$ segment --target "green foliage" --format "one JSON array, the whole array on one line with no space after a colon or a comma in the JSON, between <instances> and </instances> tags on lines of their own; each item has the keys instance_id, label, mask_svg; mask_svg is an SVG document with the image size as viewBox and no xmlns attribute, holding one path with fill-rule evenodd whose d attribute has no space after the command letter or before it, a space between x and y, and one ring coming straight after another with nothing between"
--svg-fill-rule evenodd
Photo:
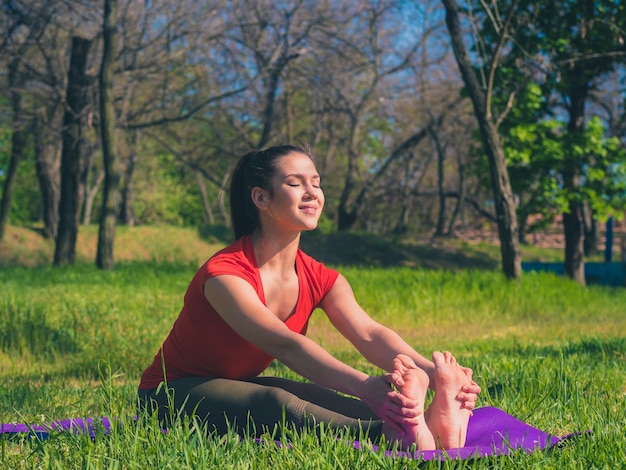
<instances>
[{"instance_id":1,"label":"green foliage","mask_svg":"<svg viewBox=\"0 0 626 470\"><path fill-rule=\"evenodd\" d=\"M141 163L134 181L134 188L137 194L133 202L133 208L137 217L142 224L168 224L181 226L190 225L201 225L203 211L202 204L197 186L190 184L189 170L187 170L177 163L173 155L163 152L157 152L151 157L147 157Z\"/></svg>"},{"instance_id":2,"label":"green foliage","mask_svg":"<svg viewBox=\"0 0 626 470\"><path fill-rule=\"evenodd\" d=\"M582 136L569 136L569 147L573 149L570 158L575 159L578 163L580 169L581 179L580 191L571 196L588 201L600 220L623 210L626 206L626 182L621 176L626 165L626 149L619 145L618 138L605 138L605 127L598 117L594 117L588 121Z\"/></svg>"},{"instance_id":3,"label":"green foliage","mask_svg":"<svg viewBox=\"0 0 626 470\"><path fill-rule=\"evenodd\" d=\"M517 22L530 27L520 28L516 39L524 45L524 54L533 56L543 54L552 67L552 72L547 77L547 82L552 89L566 95L574 88L593 80L604 73L613 70L616 63L624 59L615 53L624 49L624 32L626 24L626 12L622 4L613 0L603 0L589 3L579 0L564 0L556 2L545 2L538 0L524 0L519 3ZM523 51L516 51L516 56Z\"/></svg>"},{"instance_id":4,"label":"green foliage","mask_svg":"<svg viewBox=\"0 0 626 470\"><path fill-rule=\"evenodd\" d=\"M523 216L542 214L541 224L550 223L556 214L567 212L570 199L584 200L588 202L599 221L611 215L620 215L626 207L626 181L623 177L626 166L626 150L616 137L606 137L606 129L599 117L594 116L587 122L582 135L572 135L567 132L567 123L554 119L545 119L536 112L541 110L543 101L539 85L529 84L520 93L510 115L501 126L502 139L512 188L521 198L517 213ZM577 171L579 175L579 187L574 190L566 188L563 184L564 171Z\"/></svg>"},{"instance_id":5,"label":"green foliage","mask_svg":"<svg viewBox=\"0 0 626 470\"><path fill-rule=\"evenodd\" d=\"M25 154L18 167L12 196L9 214L9 222L13 224L25 225L41 219L41 197L34 166L32 145L28 145L24 150ZM0 197L2 197L7 171L9 166L11 153L12 127L10 105L9 99L0 92Z\"/></svg>"},{"instance_id":6,"label":"green foliage","mask_svg":"<svg viewBox=\"0 0 626 470\"><path fill-rule=\"evenodd\" d=\"M331 219L326 213L322 213L321 217L319 218L317 228L314 232L324 235L332 234L335 230L334 222Z\"/></svg>"},{"instance_id":7,"label":"green foliage","mask_svg":"<svg viewBox=\"0 0 626 470\"><path fill-rule=\"evenodd\" d=\"M365 127L368 131L359 151L363 156L361 160L364 165L364 170L370 172L375 171L381 167L384 163L389 154L389 150L384 143L384 138L393 133L393 127L392 122L374 113L369 113L365 118L366 123Z\"/></svg>"},{"instance_id":8,"label":"green foliage","mask_svg":"<svg viewBox=\"0 0 626 470\"><path fill-rule=\"evenodd\" d=\"M41 197L38 181L32 156L32 148L26 148L26 158L23 159L18 166L12 197L10 210L9 219L12 224L23 225L30 224L39 220L41 216ZM0 198L3 190L10 158L11 140L11 132L7 129L0 129Z\"/></svg>"},{"instance_id":9,"label":"green foliage","mask_svg":"<svg viewBox=\"0 0 626 470\"><path fill-rule=\"evenodd\" d=\"M623 176L626 157L624 146L617 139L608 137L606 127L597 116L591 117L580 132L571 133L571 126L562 119L564 114L577 121L585 117L574 114L572 100L589 100L591 93L604 74L614 69L624 56L616 51L623 51L626 11L621 3L609 0L589 3L576 0L550 2L524 0L517 3L508 34L511 38L497 64L492 112L497 116L508 108L511 93L515 92L515 99L500 127L512 187L520 199L518 214L522 217L541 213L543 223L549 223L555 215L569 210L569 201L588 201L598 221L619 213L626 207L626 188ZM505 16L512 2L490 4L490 15L484 15L481 33L480 52L490 57L501 32L495 28L489 18ZM478 167L479 174L485 174L485 162ZM570 108L560 109L559 102L568 102Z\"/></svg>"}]
</instances>

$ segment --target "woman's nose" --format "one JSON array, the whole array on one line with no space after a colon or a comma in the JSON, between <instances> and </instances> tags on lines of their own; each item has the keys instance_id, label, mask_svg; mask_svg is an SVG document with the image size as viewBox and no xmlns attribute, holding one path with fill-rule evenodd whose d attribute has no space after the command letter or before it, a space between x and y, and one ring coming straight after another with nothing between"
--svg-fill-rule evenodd
<instances>
[{"instance_id":1,"label":"woman's nose","mask_svg":"<svg viewBox=\"0 0 626 470\"><path fill-rule=\"evenodd\" d=\"M307 185L305 193L305 197L307 197L311 199L317 199L318 197L318 193L319 189L312 186L313 185Z\"/></svg>"}]
</instances>

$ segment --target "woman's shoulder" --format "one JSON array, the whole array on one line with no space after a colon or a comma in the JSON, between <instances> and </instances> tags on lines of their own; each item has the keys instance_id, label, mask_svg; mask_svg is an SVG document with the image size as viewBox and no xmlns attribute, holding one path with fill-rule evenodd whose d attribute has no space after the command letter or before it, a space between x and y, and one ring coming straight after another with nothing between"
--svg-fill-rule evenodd
<instances>
[{"instance_id":1,"label":"woman's shoulder","mask_svg":"<svg viewBox=\"0 0 626 470\"><path fill-rule=\"evenodd\" d=\"M338 271L327 266L322 262L316 259L299 249L297 256L298 263L305 271L308 277L312 277L316 279L321 280L325 283L332 285L338 276L339 275Z\"/></svg>"},{"instance_id":2,"label":"woman's shoulder","mask_svg":"<svg viewBox=\"0 0 626 470\"><path fill-rule=\"evenodd\" d=\"M243 279L250 283L253 287L258 288L259 282L259 278L255 265L255 261L248 256L245 240L239 239L217 252L206 261L196 272L191 281L186 294L186 297L195 295L204 298L204 287L206 282L213 277L224 275L232 275Z\"/></svg>"},{"instance_id":3,"label":"woman's shoulder","mask_svg":"<svg viewBox=\"0 0 626 470\"><path fill-rule=\"evenodd\" d=\"M254 261L251 257L249 252L247 240L250 237L242 237L214 254L206 263L205 268L209 272L231 267L241 269L242 267L251 268L254 266Z\"/></svg>"}]
</instances>

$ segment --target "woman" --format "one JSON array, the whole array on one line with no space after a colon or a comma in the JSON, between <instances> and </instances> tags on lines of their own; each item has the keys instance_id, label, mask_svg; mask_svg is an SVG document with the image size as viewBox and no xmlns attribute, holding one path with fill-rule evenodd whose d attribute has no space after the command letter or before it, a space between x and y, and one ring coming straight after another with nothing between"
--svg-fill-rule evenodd
<instances>
[{"instance_id":1,"label":"woman","mask_svg":"<svg viewBox=\"0 0 626 470\"><path fill-rule=\"evenodd\" d=\"M394 332L373 320L357 303L350 286L343 276L306 255L299 248L301 230L315 230L324 205L320 179L310 154L303 148L286 145L248 153L240 159L231 178L230 197L231 215L236 241L216 254L199 269L188 287L181 312L153 362L142 375L139 391L140 400L151 409L158 407L161 420L182 415L196 415L211 429L224 434L230 425L242 434L270 430L282 422L301 428L322 422L335 427L367 431L374 441L383 436L406 447L416 444L420 450L463 446L468 420L481 388L471 380L471 370L459 366L450 353L434 353L432 362L416 352ZM349 340L367 360L388 373L373 377L339 361L305 335L310 314L317 306L322 309L339 332ZM310 382L304 383L260 375L275 358ZM432 405L424 413L424 400L428 386L436 390Z\"/></svg>"}]
</instances>

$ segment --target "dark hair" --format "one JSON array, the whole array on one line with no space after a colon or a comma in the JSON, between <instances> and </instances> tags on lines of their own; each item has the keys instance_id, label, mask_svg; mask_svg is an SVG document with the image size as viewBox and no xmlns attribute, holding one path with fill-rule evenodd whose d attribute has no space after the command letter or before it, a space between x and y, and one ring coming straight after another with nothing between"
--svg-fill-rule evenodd
<instances>
[{"instance_id":1,"label":"dark hair","mask_svg":"<svg viewBox=\"0 0 626 470\"><path fill-rule=\"evenodd\" d=\"M260 150L249 152L240 158L232 174L230 182L230 206L231 222L236 240L255 231L260 226L260 219L258 209L254 204L251 197L251 191L255 186L268 191L272 194L272 185L271 180L275 173L277 160L292 153L302 153L312 158L311 152L302 147L291 145L279 145Z\"/></svg>"}]
</instances>

